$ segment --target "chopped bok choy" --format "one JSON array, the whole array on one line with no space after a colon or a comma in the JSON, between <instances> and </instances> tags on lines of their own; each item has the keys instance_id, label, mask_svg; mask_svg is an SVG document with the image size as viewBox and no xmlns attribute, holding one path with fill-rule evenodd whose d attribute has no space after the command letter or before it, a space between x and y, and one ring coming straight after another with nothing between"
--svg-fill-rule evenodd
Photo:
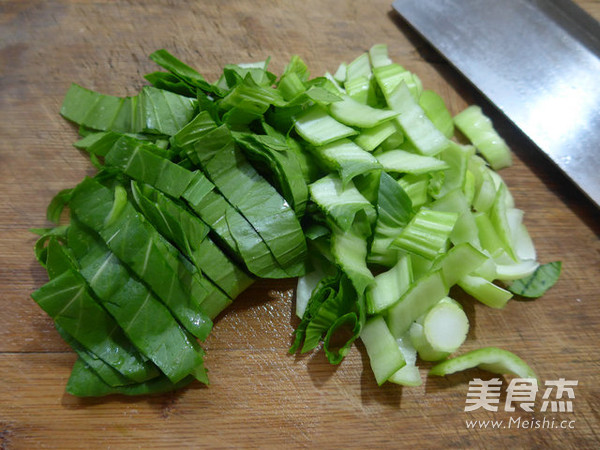
<instances>
[{"instance_id":1,"label":"chopped bok choy","mask_svg":"<svg viewBox=\"0 0 600 450\"><path fill-rule=\"evenodd\" d=\"M78 355L66 390L76 396L139 395L178 389L195 380L208 384L201 342L209 335L214 320L257 278L298 278L296 313L300 318L289 353L312 351L322 345L329 362L339 365L357 339L364 344L377 384L421 385L418 359L439 362L429 373L441 376L476 366L499 373L535 378L534 372L515 354L496 348L479 349L448 360L466 340L470 322L461 305L448 295L455 284L487 306L500 309L515 295L530 298L542 295L558 278L561 263L540 265L522 217L505 183L495 170L511 164L510 151L479 107L471 106L453 118L440 95L423 88L420 78L390 59L385 45L378 44L332 74L311 78L306 63L294 55L279 78L267 70L267 62L226 66L215 84L165 50L156 51L149 57L166 71L145 75L151 84L132 97L117 97L92 91L74 83L66 94L60 114L78 126L81 138L74 146L88 153L98 173L57 194L46 214L57 227L40 230L35 255L51 279L31 296L53 318L58 332ZM58 225L64 206L70 208L70 222ZM470 143L460 143L453 133L457 128Z\"/></svg>"}]
</instances>

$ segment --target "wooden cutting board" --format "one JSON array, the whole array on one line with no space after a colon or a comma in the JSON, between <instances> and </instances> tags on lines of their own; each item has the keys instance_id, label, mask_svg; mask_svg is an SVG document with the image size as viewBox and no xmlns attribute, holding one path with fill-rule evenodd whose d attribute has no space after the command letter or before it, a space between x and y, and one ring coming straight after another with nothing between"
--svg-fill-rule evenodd
<instances>
[{"instance_id":1,"label":"wooden cutting board","mask_svg":"<svg viewBox=\"0 0 600 450\"><path fill-rule=\"evenodd\" d=\"M272 59L271 70L278 74L293 54L301 55L315 76L336 69L340 61L348 62L375 43L387 43L393 60L420 75L424 86L441 94L454 114L470 103L483 103L476 93L391 11L391 0L361 1L134 1L1 1L0 5L0 342L0 448L143 447L433 447L598 448L600 388L598 348L600 341L600 213L508 124L483 104L514 151L514 166L501 171L524 215L542 262L563 260L563 274L558 284L542 298L533 302L511 301L504 310L492 310L453 290L452 294L463 303L472 325L464 351L492 344L518 353L534 367L542 381L577 380L571 412L541 412L543 386L533 412L504 412L508 379L503 382L499 411L464 411L469 381L477 377L490 380L492 374L475 370L443 378L426 377L429 364L422 365L423 386L405 389L392 384L376 387L363 345L356 345L340 366L329 366L321 352L293 357L286 354L297 319L293 317L294 281L256 282L218 321L205 345L211 386L196 386L168 395L134 398L77 399L63 392L75 355L60 339L50 320L28 295L47 280L44 272L35 261L32 250L35 238L27 229L47 226L44 209L57 190L74 186L84 175L95 173L87 157L71 147L77 131L57 114L70 82L113 95L134 95L143 83L142 75L157 69L146 55L163 47L198 69L210 80L215 80L224 64ZM466 420L504 420L499 429L467 428ZM600 19L600 3L580 0L580 4ZM524 429L525 420L538 420L538 429Z\"/></svg>"}]
</instances>

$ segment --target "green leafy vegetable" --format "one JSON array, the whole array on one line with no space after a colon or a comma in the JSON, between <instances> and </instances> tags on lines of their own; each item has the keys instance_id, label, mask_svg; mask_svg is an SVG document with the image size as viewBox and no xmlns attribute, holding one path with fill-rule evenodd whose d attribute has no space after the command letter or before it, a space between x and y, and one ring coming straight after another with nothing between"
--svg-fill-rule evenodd
<instances>
[{"instance_id":1,"label":"green leafy vegetable","mask_svg":"<svg viewBox=\"0 0 600 450\"><path fill-rule=\"evenodd\" d=\"M248 133L232 135L245 153L249 160L264 163L269 169L283 196L293 208L299 218L303 216L308 198L308 186L302 174L301 163L294 151L290 149L290 140L266 124L263 124L269 134L263 135Z\"/></svg>"},{"instance_id":2,"label":"green leafy vegetable","mask_svg":"<svg viewBox=\"0 0 600 450\"><path fill-rule=\"evenodd\" d=\"M68 232L69 245L75 253L81 267L81 273L101 303L113 317L133 344L145 355L152 360L171 381L178 382L203 364L203 352L193 338L181 328L169 311L144 284L132 277L126 268L99 238L75 221Z\"/></svg>"},{"instance_id":3,"label":"green leafy vegetable","mask_svg":"<svg viewBox=\"0 0 600 450\"><path fill-rule=\"evenodd\" d=\"M71 210L77 219L98 233L119 259L129 266L134 273L147 283L189 332L201 339L206 339L213 324L201 307L202 301L210 301L212 295L219 297L219 291L186 265L160 236L132 206L125 195L120 213L111 218L111 213L115 213L118 197L114 194L125 191L119 186L112 190L87 177L75 190L70 204Z\"/></svg>"},{"instance_id":4,"label":"green leafy vegetable","mask_svg":"<svg viewBox=\"0 0 600 450\"><path fill-rule=\"evenodd\" d=\"M214 84L163 48L149 57L167 72L152 72L145 77L150 84L128 98L106 95L72 84L65 97L60 114L79 125L80 140L74 146L87 152L99 173L57 194L47 209L47 219L59 225L64 207L70 207L70 223L36 230L35 255L51 279L31 296L53 318L58 331L78 355L66 391L77 396L140 395L178 389L194 380L209 383L198 339L206 339L216 318L257 278L299 278L295 312L300 318L289 353L314 351L321 344L330 363L339 364L359 336L364 343L376 381L416 387L422 383L417 358L438 362L459 349L466 337L470 322L461 305L447 296L455 285L489 307L501 309L513 296L538 297L554 284L560 273L560 262L540 265L520 209L496 169L510 165L510 151L479 107L471 106L453 118L440 95L424 88L418 76L389 59L386 45L377 44L334 72L311 78L306 63L293 55L280 77L268 71L269 59L249 64L227 64ZM443 375L476 366L496 372L536 377L529 367L511 352L486 347L437 364L429 373ZM456 127L473 145L459 145L454 135Z\"/></svg>"},{"instance_id":5,"label":"green leafy vegetable","mask_svg":"<svg viewBox=\"0 0 600 450\"><path fill-rule=\"evenodd\" d=\"M364 301L362 296L358 295L347 276L338 271L337 275L325 277L315 289L309 301L302 319L295 332L295 339L289 353L295 353L302 343L302 353L310 351L317 347L323 335L326 334L324 348L329 361L334 364L339 363L349 350L350 345L359 335L365 320ZM349 327L351 334L339 348L335 348L331 342L332 337L338 329L343 326Z\"/></svg>"},{"instance_id":6,"label":"green leafy vegetable","mask_svg":"<svg viewBox=\"0 0 600 450\"><path fill-rule=\"evenodd\" d=\"M524 278L516 280L510 284L508 289L515 294L523 297L532 298L536 298L541 296L556 283L560 275L562 263L557 261L539 266L534 272L534 273Z\"/></svg>"},{"instance_id":7,"label":"green leafy vegetable","mask_svg":"<svg viewBox=\"0 0 600 450\"><path fill-rule=\"evenodd\" d=\"M182 206L150 186L146 185L132 184L132 192L137 205L156 229L179 249L181 253L192 261L200 271L233 300L246 288L252 283L253 279L249 276L227 257L219 247L208 237L209 227ZM220 311L207 312L211 318L215 317Z\"/></svg>"},{"instance_id":8,"label":"green leafy vegetable","mask_svg":"<svg viewBox=\"0 0 600 450\"><path fill-rule=\"evenodd\" d=\"M81 359L78 359L74 364L71 375L67 383L66 390L70 394L81 397L98 397L112 394L135 395L141 395L162 393L181 388L193 381L194 377L190 376L176 383L171 382L166 376L160 376L144 382L132 385L116 386L111 386L104 381L96 372Z\"/></svg>"},{"instance_id":9,"label":"green leafy vegetable","mask_svg":"<svg viewBox=\"0 0 600 450\"><path fill-rule=\"evenodd\" d=\"M88 350L128 378L138 381L143 381L157 375L156 369L153 364L148 364L145 359L129 342L116 322L91 296L85 282L78 273L70 269L65 271L32 294L34 299L55 321L62 329ZM85 322L85 327L80 326Z\"/></svg>"}]
</instances>

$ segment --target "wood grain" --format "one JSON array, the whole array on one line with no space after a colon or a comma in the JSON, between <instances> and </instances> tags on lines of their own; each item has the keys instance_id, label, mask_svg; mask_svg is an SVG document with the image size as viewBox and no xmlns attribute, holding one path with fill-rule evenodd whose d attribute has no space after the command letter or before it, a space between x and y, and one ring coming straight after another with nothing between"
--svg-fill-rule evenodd
<instances>
[{"instance_id":1,"label":"wood grain","mask_svg":"<svg viewBox=\"0 0 600 450\"><path fill-rule=\"evenodd\" d=\"M598 346L600 342L600 213L541 156L391 10L390 1L187 1L27 1L0 1L0 308L0 448L52 447L56 448L209 447L435 447L597 448L600 402ZM477 304L456 290L452 294L464 304L472 324L465 350L493 344L516 352L530 362L542 380L579 379L573 413L553 413L556 420L575 420L575 429L466 429L465 420L531 418L531 413L463 412L469 379L491 376L477 370L444 378L426 378L422 387L375 386L363 346L357 345L340 366L331 367L320 352L303 356L287 356L291 332L298 321L292 316L294 280L256 283L219 320L205 345L211 380L210 387L195 386L173 394L140 398L76 399L64 393L64 386L75 358L29 295L47 279L33 257L34 236L27 230L46 226L45 207L56 191L75 185L84 175L94 173L86 157L71 147L77 131L57 114L63 97L71 81L114 95L134 94L143 83L142 75L156 69L146 55L164 47L201 71L210 80L215 80L224 64L272 58L272 70L279 73L294 52L306 60L314 75L335 70L339 62L348 62L375 43L388 43L392 59L418 74L426 87L441 93L454 113L473 101L483 105L515 152L514 166L502 172L528 225L541 261L563 260L564 273L558 284L541 299L533 302L511 302L500 312ZM598 1L580 2L597 20L600 16Z\"/></svg>"}]
</instances>

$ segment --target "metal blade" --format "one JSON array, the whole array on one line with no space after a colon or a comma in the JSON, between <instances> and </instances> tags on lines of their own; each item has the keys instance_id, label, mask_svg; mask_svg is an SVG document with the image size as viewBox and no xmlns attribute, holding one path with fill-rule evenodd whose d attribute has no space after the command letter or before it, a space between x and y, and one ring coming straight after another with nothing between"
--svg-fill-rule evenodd
<instances>
[{"instance_id":1,"label":"metal blade","mask_svg":"<svg viewBox=\"0 0 600 450\"><path fill-rule=\"evenodd\" d=\"M600 24L569 0L395 0L392 6L397 11L543 151L600 207Z\"/></svg>"}]
</instances>

